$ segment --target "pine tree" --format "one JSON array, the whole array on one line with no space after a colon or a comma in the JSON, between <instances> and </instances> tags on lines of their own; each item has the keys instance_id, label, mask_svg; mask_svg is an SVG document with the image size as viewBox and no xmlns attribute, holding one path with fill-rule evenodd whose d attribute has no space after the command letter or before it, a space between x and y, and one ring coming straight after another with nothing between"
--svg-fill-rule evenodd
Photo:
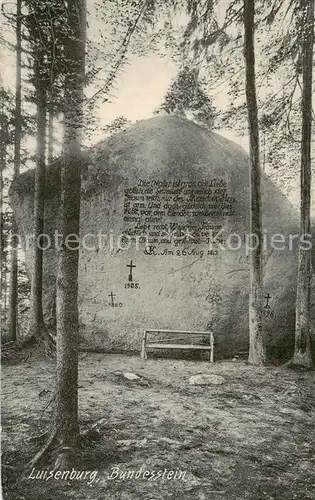
<instances>
[{"instance_id":1,"label":"pine tree","mask_svg":"<svg viewBox=\"0 0 315 500\"><path fill-rule=\"evenodd\" d=\"M22 123L21 100L22 90L21 77L21 67L22 63L21 59L22 53L22 35L21 31L22 25L22 0L17 0L16 5L16 79L15 102L15 129L14 152L14 179L17 178L20 172L21 158ZM17 338L18 306L18 254L17 235L18 231L16 222L13 216L12 227L11 258L10 269L10 296L9 300L10 306L10 315L9 330L11 338L14 342Z\"/></svg>"},{"instance_id":2,"label":"pine tree","mask_svg":"<svg viewBox=\"0 0 315 500\"><path fill-rule=\"evenodd\" d=\"M305 19L303 29L302 58L303 77L302 100L302 130L301 153L301 189L300 212L300 235L309 235L311 228L310 212L311 200L311 149L312 127L312 92L313 68L314 24L314 0L300 0L300 10L305 13ZM292 366L299 366L308 369L312 367L312 363L310 338L311 272L312 274L311 261L311 251L299 248L298 272L297 287L296 310L295 347L292 362Z\"/></svg>"},{"instance_id":3,"label":"pine tree","mask_svg":"<svg viewBox=\"0 0 315 500\"><path fill-rule=\"evenodd\" d=\"M36 105L36 161L34 191L33 254L31 286L31 298L28 343L43 338L48 346L49 342L49 335L44 323L42 300L43 262L43 245L45 202L45 186L46 164L45 158L46 136L46 108L48 81L45 60L47 56L45 42L47 38L47 34L44 30L44 24L45 10L41 4L36 0L28 0L28 7L29 11L26 19L26 23L28 30L28 41L31 49L33 64L33 71L31 79L35 89L34 98Z\"/></svg>"},{"instance_id":4,"label":"pine tree","mask_svg":"<svg viewBox=\"0 0 315 500\"><path fill-rule=\"evenodd\" d=\"M213 124L215 111L210 98L205 91L203 81L200 79L198 69L184 66L179 72L176 78L174 79L165 95L162 103L159 109L169 114L172 113L181 113L184 117L191 112L193 118L200 123L207 126L210 130Z\"/></svg>"},{"instance_id":5,"label":"pine tree","mask_svg":"<svg viewBox=\"0 0 315 500\"><path fill-rule=\"evenodd\" d=\"M7 226L4 211L4 179L3 174L7 166L7 155L8 133L8 118L5 112L5 106L4 106L6 95L2 88L0 91L0 104L1 108L0 115L0 207L1 223L0 246L1 270L1 299L2 305L1 309L2 313L2 320L5 324L7 312L6 299L7 301Z\"/></svg>"},{"instance_id":6,"label":"pine tree","mask_svg":"<svg viewBox=\"0 0 315 500\"><path fill-rule=\"evenodd\" d=\"M78 341L79 329L78 306L78 276L79 246L77 242L72 245L67 244L68 235L73 234L79 237L80 227L81 160L82 156L81 149L82 138L85 73L86 15L86 7L85 0L68 0L68 26L69 32L65 40L65 55L69 70L65 77L65 102L64 123L65 127L64 146L61 179L61 228L63 244L59 256L59 265L57 281L57 373L56 396L55 427L59 442L64 446L72 447L79 436L78 411L78 390L77 386L78 372Z\"/></svg>"},{"instance_id":7,"label":"pine tree","mask_svg":"<svg viewBox=\"0 0 315 500\"><path fill-rule=\"evenodd\" d=\"M259 150L259 140L258 115L255 76L255 53L254 46L255 4L254 0L244 0L244 51L246 78L246 97L248 113L248 123L250 143L250 234L256 236L258 244L255 249L251 250L249 263L250 271L249 317L249 363L256 365L260 365L264 363L265 355L263 341L262 308L262 288L263 284L262 261L262 226L261 203L261 176Z\"/></svg>"},{"instance_id":8,"label":"pine tree","mask_svg":"<svg viewBox=\"0 0 315 500\"><path fill-rule=\"evenodd\" d=\"M24 0L29 11L25 17L25 24L27 31L27 41L30 51L32 66L32 71L30 80L35 90L30 99L36 106L36 161L34 191L34 238L33 249L34 253L31 280L31 298L29 334L27 342L42 338L49 349L53 347L52 339L46 327L44 320L42 299L43 295L43 263L45 199L47 115L53 113L55 108L49 100L49 96L55 95L57 102L60 97L60 87L56 84L63 80L66 69L62 51L64 33L68 30L61 21L65 19L65 10L63 5L58 3L44 2L40 0ZM57 31L54 20L58 18L59 28ZM50 119L50 135L52 135L51 130L52 121Z\"/></svg>"}]
</instances>

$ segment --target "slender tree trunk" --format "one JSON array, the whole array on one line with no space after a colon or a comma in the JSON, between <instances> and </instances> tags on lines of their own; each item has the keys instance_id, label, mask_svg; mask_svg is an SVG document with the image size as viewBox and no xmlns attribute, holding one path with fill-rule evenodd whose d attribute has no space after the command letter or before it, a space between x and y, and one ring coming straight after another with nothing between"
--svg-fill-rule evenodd
<instances>
[{"instance_id":1,"label":"slender tree trunk","mask_svg":"<svg viewBox=\"0 0 315 500\"><path fill-rule=\"evenodd\" d=\"M17 233L18 231L16 221L13 215L12 224L11 256L10 271L9 301L9 310L10 314L9 323L9 331L12 341L16 341L17 337L18 325L18 246Z\"/></svg>"},{"instance_id":2,"label":"slender tree trunk","mask_svg":"<svg viewBox=\"0 0 315 500\"><path fill-rule=\"evenodd\" d=\"M3 301L3 322L6 322L7 314L7 254L5 248L7 245L7 240L5 232L5 222L3 206L4 183L3 174L6 168L6 157L7 135L7 119L4 112L4 97L1 96L0 128L0 202L1 224L0 247L1 271L1 298Z\"/></svg>"},{"instance_id":3,"label":"slender tree trunk","mask_svg":"<svg viewBox=\"0 0 315 500\"><path fill-rule=\"evenodd\" d=\"M4 118L4 114L5 113L1 112L0 120L0 203L1 223L0 246L0 255L1 257L4 247L4 229L2 226L4 225L3 210L3 190L4 192L3 172L6 167L6 144L4 139L6 132L6 126ZM1 102L1 108L3 108L3 102Z\"/></svg>"},{"instance_id":4,"label":"slender tree trunk","mask_svg":"<svg viewBox=\"0 0 315 500\"><path fill-rule=\"evenodd\" d=\"M14 155L14 179L18 176L20 172L21 137L22 135L21 124L21 6L22 0L17 0L16 5L16 82L15 105L15 132ZM17 224L13 215L12 224L11 259L10 278L10 294L9 298L10 306L10 318L9 329L12 340L15 341L17 337L18 305L18 259Z\"/></svg>"},{"instance_id":5,"label":"slender tree trunk","mask_svg":"<svg viewBox=\"0 0 315 500\"><path fill-rule=\"evenodd\" d=\"M79 235L80 223L81 155L83 97L85 70L86 6L84 0L68 0L68 25L70 33L66 41L66 59L70 61L68 73L65 80L64 147L64 160L62 165L61 184L61 216L63 243L59 256L59 266L57 282L57 376L56 399L55 426L60 444L72 447L79 435L78 412L78 391L77 387L78 373L78 340L79 326L77 298L78 294L78 270L79 252L78 243L66 245L66 239L69 234Z\"/></svg>"},{"instance_id":6,"label":"slender tree trunk","mask_svg":"<svg viewBox=\"0 0 315 500\"><path fill-rule=\"evenodd\" d=\"M53 161L54 151L54 117L53 110L49 108L48 115L48 144L47 159L48 165L51 165ZM52 102L53 96L51 92L50 97L50 106L52 106Z\"/></svg>"},{"instance_id":7,"label":"slender tree trunk","mask_svg":"<svg viewBox=\"0 0 315 500\"><path fill-rule=\"evenodd\" d=\"M3 257L4 263L3 261L4 267L4 272L3 270L4 278L4 322L6 322L8 309L7 302L8 302L7 297L7 291L8 293L7 287L8 289L7 282L7 253L5 253L5 255Z\"/></svg>"},{"instance_id":8,"label":"slender tree trunk","mask_svg":"<svg viewBox=\"0 0 315 500\"><path fill-rule=\"evenodd\" d=\"M1 119L1 127L0 131L1 135L0 148L0 202L1 224L0 247L1 271L1 299L3 302L3 314L2 319L5 323L7 314L6 305L6 264L6 254L5 250L6 244L5 230L4 228L5 222L3 208L3 190L4 186L3 179L3 172L6 167L6 150L5 141L3 140L5 133L5 125L2 116Z\"/></svg>"},{"instance_id":9,"label":"slender tree trunk","mask_svg":"<svg viewBox=\"0 0 315 500\"><path fill-rule=\"evenodd\" d=\"M303 78L302 101L302 131L301 154L301 191L300 214L300 233L305 235L310 234L311 224L310 217L311 195L311 149L312 127L312 84L314 29L314 0L303 0L301 3L301 9L306 6L307 10L306 21L304 28L303 51ZM296 307L295 342L295 349L292 361L292 365L304 367L308 369L312 367L312 361L310 341L310 321L311 287L311 250L304 250L299 248L298 274Z\"/></svg>"},{"instance_id":10,"label":"slender tree trunk","mask_svg":"<svg viewBox=\"0 0 315 500\"><path fill-rule=\"evenodd\" d=\"M253 234L258 240L257 248L250 251L250 282L249 305L249 363L256 365L263 365L265 358L265 354L263 342L262 307L262 290L263 286L262 259L262 229L261 206L261 176L259 150L259 140L258 117L255 76L254 28L255 0L244 0L244 27L245 31L244 40L244 51L246 74L246 95L248 114L248 121L250 144L250 234Z\"/></svg>"},{"instance_id":11,"label":"slender tree trunk","mask_svg":"<svg viewBox=\"0 0 315 500\"><path fill-rule=\"evenodd\" d=\"M35 61L35 74L36 86L37 108L37 135L36 140L37 144L36 157L35 182L34 203L34 222L33 263L31 287L30 331L31 336L37 338L41 337L48 340L48 335L44 323L43 315L42 298L43 264L43 246L45 242L43 238L44 228L45 188L45 176L46 172L45 159L46 118L46 91L41 80L41 69L43 65L42 55L38 54Z\"/></svg>"}]
</instances>

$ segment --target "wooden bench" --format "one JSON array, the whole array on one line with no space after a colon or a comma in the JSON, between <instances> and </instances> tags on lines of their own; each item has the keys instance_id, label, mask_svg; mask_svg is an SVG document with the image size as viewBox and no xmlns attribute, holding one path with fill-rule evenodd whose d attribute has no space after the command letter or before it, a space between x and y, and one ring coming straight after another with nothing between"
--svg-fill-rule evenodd
<instances>
[{"instance_id":1,"label":"wooden bench","mask_svg":"<svg viewBox=\"0 0 315 500\"><path fill-rule=\"evenodd\" d=\"M209 362L213 363L214 359L214 338L213 333L209 331L205 331L201 332L172 330L152 329L145 329L143 335L141 353L141 359L147 359L147 349L185 349L196 350L209 351ZM173 336L184 335L190 335L206 337L209 339L209 344L188 344L174 343L175 339L176 341L182 340L187 342L188 339ZM165 338L161 339L157 342L153 341L148 342L148 334L169 334L173 335L172 338Z\"/></svg>"}]
</instances>

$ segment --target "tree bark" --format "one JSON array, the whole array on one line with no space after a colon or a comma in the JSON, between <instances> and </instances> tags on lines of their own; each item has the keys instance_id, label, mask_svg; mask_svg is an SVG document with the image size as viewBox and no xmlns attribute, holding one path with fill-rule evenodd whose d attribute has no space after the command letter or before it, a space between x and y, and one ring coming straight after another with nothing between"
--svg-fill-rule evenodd
<instances>
[{"instance_id":1,"label":"tree bark","mask_svg":"<svg viewBox=\"0 0 315 500\"><path fill-rule=\"evenodd\" d=\"M304 24L303 43L303 77L302 100L302 130L301 153L301 179L300 222L300 235L309 235L311 228L310 212L311 202L311 150L312 128L312 84L313 78L312 74L313 62L314 26L314 0L301 0L301 9L306 7L306 23ZM299 247L298 273L296 306L295 343L294 355L291 364L308 369L312 367L310 332L311 277L311 249L306 250Z\"/></svg>"},{"instance_id":2,"label":"tree bark","mask_svg":"<svg viewBox=\"0 0 315 500\"><path fill-rule=\"evenodd\" d=\"M3 301L3 313L2 318L4 324L7 320L7 252L8 243L7 232L5 228L6 224L4 213L4 180L3 173L7 167L7 146L9 142L8 119L5 110L5 93L1 93L0 102L1 107L0 114L0 203L1 223L0 246L1 274L1 281L0 285L1 289L1 298ZM0 82L1 84L1 77Z\"/></svg>"},{"instance_id":3,"label":"tree bark","mask_svg":"<svg viewBox=\"0 0 315 500\"><path fill-rule=\"evenodd\" d=\"M47 156L47 160L49 166L53 163L54 149L54 117L53 110L49 108L48 115L48 141ZM52 105L52 100L51 100L53 97L51 92L50 105L51 107Z\"/></svg>"},{"instance_id":4,"label":"tree bark","mask_svg":"<svg viewBox=\"0 0 315 500\"><path fill-rule=\"evenodd\" d=\"M15 103L15 131L14 154L14 179L20 174L20 164L22 128L21 105L21 55L22 51L21 46L21 6L22 0L17 0L16 5L16 80ZM18 316L18 259L17 224L13 215L12 226L11 257L10 280L10 292L9 299L10 309L9 332L13 341L17 340Z\"/></svg>"},{"instance_id":5,"label":"tree bark","mask_svg":"<svg viewBox=\"0 0 315 500\"><path fill-rule=\"evenodd\" d=\"M262 228L261 205L261 177L257 99L256 94L255 69L254 32L254 24L255 0L244 0L244 49L246 80L246 96L248 115L248 122L250 145L250 234L255 236L258 240L258 244L256 248L250 251L250 282L249 305L249 363L256 365L263 365L265 358L265 351L263 342L262 303L263 278L262 267Z\"/></svg>"},{"instance_id":6,"label":"tree bark","mask_svg":"<svg viewBox=\"0 0 315 500\"><path fill-rule=\"evenodd\" d=\"M77 297L78 299L78 274L79 252L78 244L66 244L67 235L74 234L79 237L80 223L81 160L82 120L84 92L85 68L86 10L85 0L68 0L68 22L69 34L66 40L65 55L69 65L69 69L65 79L64 148L64 156L61 175L61 228L63 245L59 255L59 265L57 281L57 373L55 425L59 442L65 446L73 446L79 436L78 409L78 345L79 323Z\"/></svg>"},{"instance_id":7,"label":"tree bark","mask_svg":"<svg viewBox=\"0 0 315 500\"><path fill-rule=\"evenodd\" d=\"M33 256L33 264L31 286L30 330L29 333L31 337L42 338L48 341L48 333L45 327L43 315L42 298L43 264L43 245L45 245L45 241L43 237L44 229L45 189L45 176L46 172L45 157L46 117L46 91L45 86L41 78L41 70L43 66L43 57L41 53L37 53L34 64L37 106L36 168L35 171L34 204L34 227Z\"/></svg>"},{"instance_id":8,"label":"tree bark","mask_svg":"<svg viewBox=\"0 0 315 500\"><path fill-rule=\"evenodd\" d=\"M4 323L6 321L7 313L6 297L7 293L7 284L6 267L7 267L5 247L7 243L4 230L4 226L5 220L4 221L3 200L3 194L4 188L3 173L6 168L6 146L7 142L6 138L7 132L7 121L3 110L4 106L3 100L1 98L0 130L0 203L1 223L0 246L1 270L1 281L0 285L1 289L1 300L3 300L3 314L2 318Z\"/></svg>"}]
</instances>

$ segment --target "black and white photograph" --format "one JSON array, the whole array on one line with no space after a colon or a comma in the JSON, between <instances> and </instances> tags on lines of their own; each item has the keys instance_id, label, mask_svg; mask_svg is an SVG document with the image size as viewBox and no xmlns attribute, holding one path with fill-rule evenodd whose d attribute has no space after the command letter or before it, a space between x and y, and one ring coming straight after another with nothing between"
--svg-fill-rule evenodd
<instances>
[{"instance_id":1,"label":"black and white photograph","mask_svg":"<svg viewBox=\"0 0 315 500\"><path fill-rule=\"evenodd\" d=\"M1 347L1 485L3 500L315 500L315 105L314 0L1 0L0 33Z\"/></svg>"}]
</instances>

